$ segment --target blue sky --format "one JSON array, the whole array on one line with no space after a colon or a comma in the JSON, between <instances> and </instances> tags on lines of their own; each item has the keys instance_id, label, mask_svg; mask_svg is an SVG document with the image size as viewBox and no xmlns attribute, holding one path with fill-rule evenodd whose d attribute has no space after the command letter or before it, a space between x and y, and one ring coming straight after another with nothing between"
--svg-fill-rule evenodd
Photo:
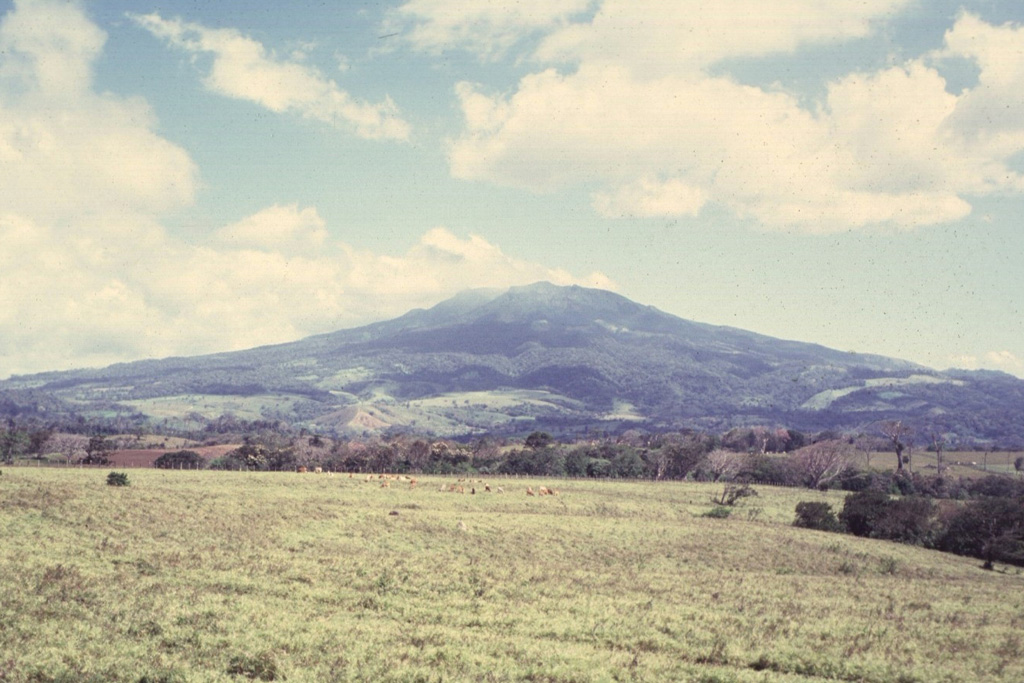
<instances>
[{"instance_id":1,"label":"blue sky","mask_svg":"<svg viewBox=\"0 0 1024 683\"><path fill-rule=\"evenodd\" d=\"M935 367L989 368L1024 376L1024 6L1020 2L721 0L716 3L644 0L522 0L512 3L424 0L343 3L235 1L205 2L27 0L0 5L0 375L246 348L389 318L471 287L499 287L543 280L603 287L682 317L850 350L901 357Z\"/></svg>"}]
</instances>

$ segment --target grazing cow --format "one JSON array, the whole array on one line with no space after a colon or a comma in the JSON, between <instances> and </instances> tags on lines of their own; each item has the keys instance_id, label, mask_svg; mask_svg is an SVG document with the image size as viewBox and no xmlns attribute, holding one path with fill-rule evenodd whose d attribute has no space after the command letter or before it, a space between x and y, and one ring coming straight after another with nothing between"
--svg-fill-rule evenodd
<instances>
[{"instance_id":1,"label":"grazing cow","mask_svg":"<svg viewBox=\"0 0 1024 683\"><path fill-rule=\"evenodd\" d=\"M499 486L499 487L496 488L496 492L499 493L504 493L504 492L503 488Z\"/></svg>"},{"instance_id":2,"label":"grazing cow","mask_svg":"<svg viewBox=\"0 0 1024 683\"><path fill-rule=\"evenodd\" d=\"M485 484L485 488L484 486L485 492L491 492L491 488L490 488L489 484Z\"/></svg>"},{"instance_id":3,"label":"grazing cow","mask_svg":"<svg viewBox=\"0 0 1024 683\"><path fill-rule=\"evenodd\" d=\"M546 487L544 486L540 486L538 490L539 495L541 496L548 495L550 494L550 490Z\"/></svg>"},{"instance_id":4,"label":"grazing cow","mask_svg":"<svg viewBox=\"0 0 1024 683\"><path fill-rule=\"evenodd\" d=\"M389 480L385 480L381 482L381 488L390 488L391 483Z\"/></svg>"},{"instance_id":5,"label":"grazing cow","mask_svg":"<svg viewBox=\"0 0 1024 683\"><path fill-rule=\"evenodd\" d=\"M459 486L456 488L456 492L463 494L465 493L465 490L463 486Z\"/></svg>"},{"instance_id":6,"label":"grazing cow","mask_svg":"<svg viewBox=\"0 0 1024 683\"><path fill-rule=\"evenodd\" d=\"M471 487L471 492L470 490L471 495L475 495L476 492L475 487Z\"/></svg>"},{"instance_id":7,"label":"grazing cow","mask_svg":"<svg viewBox=\"0 0 1024 683\"><path fill-rule=\"evenodd\" d=\"M527 496L535 496L535 494L532 488L533 487L527 487L526 492Z\"/></svg>"},{"instance_id":8,"label":"grazing cow","mask_svg":"<svg viewBox=\"0 0 1024 683\"><path fill-rule=\"evenodd\" d=\"M300 473L306 473L307 471L307 467L303 466L299 466L297 469L297 472Z\"/></svg>"},{"instance_id":9,"label":"grazing cow","mask_svg":"<svg viewBox=\"0 0 1024 683\"><path fill-rule=\"evenodd\" d=\"M315 467L313 471L318 474L323 472L323 471L322 467Z\"/></svg>"},{"instance_id":10,"label":"grazing cow","mask_svg":"<svg viewBox=\"0 0 1024 683\"><path fill-rule=\"evenodd\" d=\"M411 479L409 483L409 487L410 489L414 489L417 485L417 481L415 479Z\"/></svg>"}]
</instances>

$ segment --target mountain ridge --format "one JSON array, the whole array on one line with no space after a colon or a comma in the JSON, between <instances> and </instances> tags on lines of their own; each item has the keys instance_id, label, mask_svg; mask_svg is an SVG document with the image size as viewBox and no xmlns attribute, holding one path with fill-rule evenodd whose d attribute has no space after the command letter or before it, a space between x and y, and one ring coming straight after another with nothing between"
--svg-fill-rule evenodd
<instances>
[{"instance_id":1,"label":"mountain ridge","mask_svg":"<svg viewBox=\"0 0 1024 683\"><path fill-rule=\"evenodd\" d=\"M32 413L32 407L94 415L127 415L135 419L180 419L183 412L212 419L224 414L279 420L331 433L412 431L451 436L521 432L539 428L560 432L587 429L617 430L633 426L651 429L720 428L757 423L808 429L862 429L879 419L907 419L956 438L995 443L1024 441L1024 382L1008 375L934 370L908 361L851 352L683 319L604 290L539 283L503 290L468 290L427 309L416 309L394 319L307 337L297 341L201 356L143 360L96 369L40 373L0 380L0 396L9 412Z\"/></svg>"}]
</instances>

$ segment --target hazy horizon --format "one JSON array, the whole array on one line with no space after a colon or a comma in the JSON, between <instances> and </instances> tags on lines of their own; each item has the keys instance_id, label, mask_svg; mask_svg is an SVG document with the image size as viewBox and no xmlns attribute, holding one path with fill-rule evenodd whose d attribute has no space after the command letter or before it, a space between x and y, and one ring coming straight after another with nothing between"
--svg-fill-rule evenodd
<instances>
[{"instance_id":1,"label":"hazy horizon","mask_svg":"<svg viewBox=\"0 0 1024 683\"><path fill-rule=\"evenodd\" d=\"M667 3L644 0L523 0L515 4L435 0L340 5L229 0L217 3L0 1L0 376L250 348L388 319L472 288L502 288L540 281L603 288L686 319L931 366L996 369L1024 377L1024 228L1024 6L1016 2L876 0L823 6L810 0Z\"/></svg>"}]
</instances>

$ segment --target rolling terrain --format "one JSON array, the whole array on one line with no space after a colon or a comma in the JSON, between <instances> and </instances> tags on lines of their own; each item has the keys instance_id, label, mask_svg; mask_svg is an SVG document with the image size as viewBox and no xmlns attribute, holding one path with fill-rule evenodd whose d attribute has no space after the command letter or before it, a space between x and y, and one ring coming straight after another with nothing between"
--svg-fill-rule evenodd
<instances>
[{"instance_id":1,"label":"rolling terrain","mask_svg":"<svg viewBox=\"0 0 1024 683\"><path fill-rule=\"evenodd\" d=\"M903 419L963 442L1010 446L1024 445L1024 381L1002 373L975 371L937 371L905 361L773 338L742 330L688 321L603 290L538 283L505 291L471 290L426 310L418 309L392 320L316 336L290 343L198 357L139 361L104 368L17 376L0 383L0 413L24 415L75 415L173 421L213 419L226 414L243 419L281 420L331 433L369 434L396 430L453 436L489 433L524 433L538 428L563 433L593 429L615 431L633 426L654 429L690 427L722 429L737 425L774 424L803 430L862 429L881 419Z\"/></svg>"}]
</instances>

